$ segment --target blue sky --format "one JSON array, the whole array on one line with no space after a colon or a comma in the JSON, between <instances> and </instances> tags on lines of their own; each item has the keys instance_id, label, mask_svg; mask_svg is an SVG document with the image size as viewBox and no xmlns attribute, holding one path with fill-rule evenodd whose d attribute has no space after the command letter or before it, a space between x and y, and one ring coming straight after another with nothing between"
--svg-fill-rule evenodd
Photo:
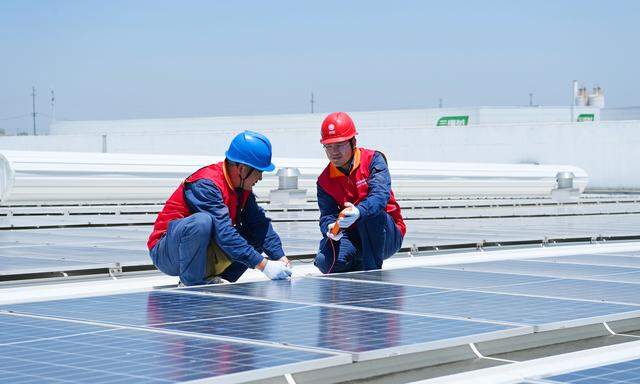
<instances>
[{"instance_id":1,"label":"blue sky","mask_svg":"<svg viewBox=\"0 0 640 384\"><path fill-rule=\"evenodd\" d=\"M49 1L1 0L0 11L0 129L31 131L31 120L27 116L11 118L31 113L31 86L38 88L37 105L43 114L50 114L49 89L56 89L57 118L70 120L238 115L308 112L310 92L316 93L320 111L391 109L434 107L442 97L445 106L528 105L530 91L534 93L534 102L542 105L566 105L569 101L571 79L576 79L588 86L601 85L605 91L607 106L640 105L640 82L639 77L640 1L200 1ZM49 118L43 115L37 123L44 130Z\"/></svg>"}]
</instances>

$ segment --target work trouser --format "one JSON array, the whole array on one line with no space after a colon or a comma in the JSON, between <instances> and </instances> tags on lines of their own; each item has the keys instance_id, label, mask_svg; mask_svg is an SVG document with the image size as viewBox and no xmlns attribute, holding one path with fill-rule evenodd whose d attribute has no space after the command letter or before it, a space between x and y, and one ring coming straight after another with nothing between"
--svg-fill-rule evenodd
<instances>
[{"instance_id":1,"label":"work trouser","mask_svg":"<svg viewBox=\"0 0 640 384\"><path fill-rule=\"evenodd\" d=\"M377 215L358 220L355 225L343 231L343 237L337 242L331 240L325 236L320 242L319 251L316 256L314 264L319 268L322 273L331 273L366 270L381 269L384 260L396 253L401 247L403 238L399 229L389 214L384 211Z\"/></svg>"},{"instance_id":2,"label":"work trouser","mask_svg":"<svg viewBox=\"0 0 640 384\"><path fill-rule=\"evenodd\" d=\"M150 255L155 266L164 273L173 276L179 276L182 283L188 286L206 284L216 276L232 282L237 280L249 268L241 263L230 260L216 244L212 244L214 231L213 221L210 214L199 212L184 218L171 221L165 234L151 250ZM263 250L253 244L262 242L252 241L250 233L244 233L240 233L260 254Z\"/></svg>"}]
</instances>

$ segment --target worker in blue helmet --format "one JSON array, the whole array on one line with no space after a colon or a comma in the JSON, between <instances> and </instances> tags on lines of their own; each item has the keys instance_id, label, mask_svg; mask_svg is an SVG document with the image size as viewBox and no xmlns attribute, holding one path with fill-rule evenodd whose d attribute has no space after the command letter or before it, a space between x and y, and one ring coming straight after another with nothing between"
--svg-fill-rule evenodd
<instances>
[{"instance_id":1,"label":"worker in blue helmet","mask_svg":"<svg viewBox=\"0 0 640 384\"><path fill-rule=\"evenodd\" d=\"M265 136L255 132L245 131L235 136L226 152L224 161L203 167L185 179L167 201L158 216L148 242L151 259L159 270L167 274L180 277L180 282L188 286L221 282L221 280L236 281L249 267L260 270L271 279L287 279L291 274L290 263L284 253L280 238L273 228L263 209L258 206L252 187L263 178L261 173L273 171L275 167L271 162L272 152L271 143Z\"/></svg>"}]
</instances>

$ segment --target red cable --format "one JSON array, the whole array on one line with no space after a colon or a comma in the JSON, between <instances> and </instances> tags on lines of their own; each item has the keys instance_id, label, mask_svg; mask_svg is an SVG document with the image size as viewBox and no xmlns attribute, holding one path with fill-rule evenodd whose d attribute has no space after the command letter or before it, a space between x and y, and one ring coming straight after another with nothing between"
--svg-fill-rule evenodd
<instances>
[{"instance_id":1,"label":"red cable","mask_svg":"<svg viewBox=\"0 0 640 384\"><path fill-rule=\"evenodd\" d=\"M331 266L327 273L328 274L330 274L331 273L336 261L336 254L335 247L333 243L333 240L329 238L329 242L330 241L333 253L333 261Z\"/></svg>"}]
</instances>

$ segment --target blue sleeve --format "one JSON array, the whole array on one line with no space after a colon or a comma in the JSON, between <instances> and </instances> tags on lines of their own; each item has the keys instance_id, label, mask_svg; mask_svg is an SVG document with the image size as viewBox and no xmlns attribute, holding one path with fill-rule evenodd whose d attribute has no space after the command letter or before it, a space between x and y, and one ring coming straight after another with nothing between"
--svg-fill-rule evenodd
<instances>
[{"instance_id":1,"label":"blue sleeve","mask_svg":"<svg viewBox=\"0 0 640 384\"><path fill-rule=\"evenodd\" d=\"M360 212L360 217L365 218L376 215L384 210L391 196L391 179L386 161L380 152L376 152L372 159L369 169L370 173L369 177L367 181L369 188L368 196L360 202L357 206Z\"/></svg>"},{"instance_id":2,"label":"blue sleeve","mask_svg":"<svg viewBox=\"0 0 640 384\"><path fill-rule=\"evenodd\" d=\"M213 224L215 229L213 235L216 242L229 257L234 261L244 264L251 268L255 268L263 259L263 256L259 253L241 236L233 225L230 217L228 208L224 203L222 194L218 188L211 180L202 179L192 183L186 184L184 195L185 200L189 208L192 213L201 212L210 214L213 220Z\"/></svg>"},{"instance_id":3,"label":"blue sleeve","mask_svg":"<svg viewBox=\"0 0 640 384\"><path fill-rule=\"evenodd\" d=\"M327 227L328 225L336 221L338 216L341 209L336 201L325 191L322 188L318 183L317 185L317 199L320 212L320 216L319 223L321 233L326 237Z\"/></svg>"},{"instance_id":4,"label":"blue sleeve","mask_svg":"<svg viewBox=\"0 0 640 384\"><path fill-rule=\"evenodd\" d=\"M249 233L261 246L271 260L277 260L285 255L279 235L274 230L270 220L266 215L264 210L258 205L254 194L251 194L246 203L242 215L242 224L247 227Z\"/></svg>"}]
</instances>

